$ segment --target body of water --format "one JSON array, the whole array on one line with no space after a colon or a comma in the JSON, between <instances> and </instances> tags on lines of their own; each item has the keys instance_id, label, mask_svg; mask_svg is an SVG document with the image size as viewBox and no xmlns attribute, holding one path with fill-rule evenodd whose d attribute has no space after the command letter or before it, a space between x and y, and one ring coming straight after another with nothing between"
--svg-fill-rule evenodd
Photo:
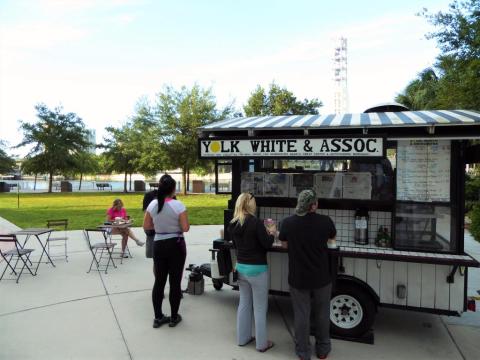
<instances>
[{"instance_id":1,"label":"body of water","mask_svg":"<svg viewBox=\"0 0 480 360\"><path fill-rule=\"evenodd\" d=\"M68 180L72 185L73 192L102 191L122 192L124 188L124 181L82 181L81 188L79 189L80 180ZM15 186L11 188L10 192L16 192L18 187L21 192L44 192L48 191L48 181L42 180L37 180L36 185L34 190L35 181L31 180L0 180ZM215 189L214 182L205 182L205 193L214 193ZM111 185L113 189L107 188L104 190L99 190L96 185L98 183L107 183ZM60 192L60 181L54 181L53 192ZM177 180L177 192L181 192L181 182ZM150 190L149 182L146 182L146 191ZM220 190L223 191L230 187L230 183L226 186ZM129 183L127 183L127 189L130 191ZM190 183L190 189L193 189L192 183ZM132 183L132 192L134 188L133 180Z\"/></svg>"}]
</instances>

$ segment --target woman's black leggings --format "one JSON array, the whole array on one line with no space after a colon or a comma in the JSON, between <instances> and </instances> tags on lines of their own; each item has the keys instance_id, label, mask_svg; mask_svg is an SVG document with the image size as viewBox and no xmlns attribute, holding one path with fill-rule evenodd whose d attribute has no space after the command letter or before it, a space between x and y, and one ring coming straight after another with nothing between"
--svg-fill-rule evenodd
<instances>
[{"instance_id":1,"label":"woman's black leggings","mask_svg":"<svg viewBox=\"0 0 480 360\"><path fill-rule=\"evenodd\" d=\"M182 295L181 290L181 282L186 256L186 247L184 238L175 237L170 239L154 241L154 247L153 256L155 272L155 281L152 292L152 300L155 314L155 318L160 319L163 315L162 306L164 290L168 275L170 288L169 293L169 299L171 310L171 316L176 317L179 308Z\"/></svg>"}]
</instances>

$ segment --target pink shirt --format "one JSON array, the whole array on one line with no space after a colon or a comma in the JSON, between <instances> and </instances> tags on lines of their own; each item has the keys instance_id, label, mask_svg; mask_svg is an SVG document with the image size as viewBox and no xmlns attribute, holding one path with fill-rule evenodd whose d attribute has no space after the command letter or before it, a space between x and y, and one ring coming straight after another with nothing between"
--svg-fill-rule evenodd
<instances>
[{"instance_id":1,"label":"pink shirt","mask_svg":"<svg viewBox=\"0 0 480 360\"><path fill-rule=\"evenodd\" d=\"M110 220L114 220L117 217L121 217L122 219L126 219L127 217L127 213L125 208L121 208L119 211L115 209L112 207L107 210L107 214Z\"/></svg>"}]
</instances>

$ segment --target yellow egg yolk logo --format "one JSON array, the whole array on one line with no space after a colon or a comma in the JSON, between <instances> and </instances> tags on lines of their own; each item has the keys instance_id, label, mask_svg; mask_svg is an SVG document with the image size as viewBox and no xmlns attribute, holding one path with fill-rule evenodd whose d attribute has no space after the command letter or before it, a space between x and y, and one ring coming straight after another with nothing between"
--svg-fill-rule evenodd
<instances>
[{"instance_id":1,"label":"yellow egg yolk logo","mask_svg":"<svg viewBox=\"0 0 480 360\"><path fill-rule=\"evenodd\" d=\"M210 150L215 153L219 152L221 147L220 143L217 141L213 141L210 146Z\"/></svg>"}]
</instances>

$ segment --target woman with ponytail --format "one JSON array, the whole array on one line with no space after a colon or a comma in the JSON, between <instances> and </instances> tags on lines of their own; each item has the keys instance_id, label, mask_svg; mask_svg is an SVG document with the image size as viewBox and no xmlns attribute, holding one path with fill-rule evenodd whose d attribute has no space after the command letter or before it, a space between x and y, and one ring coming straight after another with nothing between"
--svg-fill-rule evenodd
<instances>
[{"instance_id":1,"label":"woman with ponytail","mask_svg":"<svg viewBox=\"0 0 480 360\"><path fill-rule=\"evenodd\" d=\"M186 209L182 202L175 199L176 182L170 175L164 174L159 181L157 199L153 200L146 209L143 226L144 230L155 230L153 250L155 281L152 292L152 299L155 316L152 327L157 328L164 324L169 323L170 328L176 326L182 319L178 312L182 295L181 290L181 283L186 254L186 246L183 233L188 232L190 227ZM171 316L166 316L162 311L163 294L168 276L169 280L169 299L171 310Z\"/></svg>"}]
</instances>

